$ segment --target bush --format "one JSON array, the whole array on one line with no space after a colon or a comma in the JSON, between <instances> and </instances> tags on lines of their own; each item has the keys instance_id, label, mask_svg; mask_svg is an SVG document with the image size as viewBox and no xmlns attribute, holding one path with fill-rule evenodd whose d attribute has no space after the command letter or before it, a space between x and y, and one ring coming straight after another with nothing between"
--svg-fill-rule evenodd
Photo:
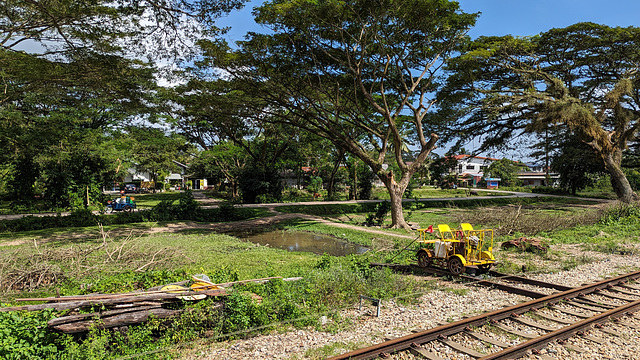
<instances>
[{"instance_id":1,"label":"bush","mask_svg":"<svg viewBox=\"0 0 640 360\"><path fill-rule=\"evenodd\" d=\"M67 216L45 216L41 217L27 216L17 219L0 221L0 232L15 232L37 230L52 228L95 226L99 224L108 225L155 221L177 221L184 220L214 222L236 221L254 217L262 210L245 208L235 208L230 204L225 204L213 209L202 209L189 191L185 191L180 197L177 206L171 201L162 201L150 210L140 210L129 213L121 212L110 215L96 215L85 209L76 211Z\"/></svg>"},{"instance_id":2,"label":"bush","mask_svg":"<svg viewBox=\"0 0 640 360\"><path fill-rule=\"evenodd\" d=\"M376 204L375 210L375 214L369 214L365 222L366 226L381 226L386 218L387 214L391 209L391 205L389 201L385 201Z\"/></svg>"},{"instance_id":3,"label":"bush","mask_svg":"<svg viewBox=\"0 0 640 360\"><path fill-rule=\"evenodd\" d=\"M55 317L55 312L49 309L44 311L32 312L23 311L17 312L0 312L0 348L0 358L9 360L14 359L37 359L52 358L58 352L58 348L54 343L62 336L48 330L47 321Z\"/></svg>"},{"instance_id":4,"label":"bush","mask_svg":"<svg viewBox=\"0 0 640 360\"><path fill-rule=\"evenodd\" d=\"M535 193L548 194L561 195L565 195L568 193L562 189L548 186L539 186L531 189L531 192Z\"/></svg>"},{"instance_id":5,"label":"bush","mask_svg":"<svg viewBox=\"0 0 640 360\"><path fill-rule=\"evenodd\" d=\"M640 206L636 204L620 204L615 206L607 208L600 220L599 223L605 225L624 225L637 223L640 219Z\"/></svg>"}]
</instances>

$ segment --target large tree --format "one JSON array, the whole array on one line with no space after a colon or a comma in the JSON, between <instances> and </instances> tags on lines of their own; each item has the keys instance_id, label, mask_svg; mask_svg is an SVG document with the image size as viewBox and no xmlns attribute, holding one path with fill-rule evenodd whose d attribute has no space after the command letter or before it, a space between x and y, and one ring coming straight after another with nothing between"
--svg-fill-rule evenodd
<instances>
[{"instance_id":1,"label":"large tree","mask_svg":"<svg viewBox=\"0 0 640 360\"><path fill-rule=\"evenodd\" d=\"M255 11L256 21L270 30L270 34L251 34L230 62L218 64L226 67L227 71L251 85L245 86L268 105L262 109L270 112L268 119L285 122L323 137L362 160L386 186L390 195L392 210L392 227L407 227L402 210L402 196L412 176L420 167L435 146L438 136L428 132L425 118L433 103L429 96L435 88L435 78L444 63L466 38L466 31L474 24L476 15L463 13L456 2L439 0L304 0L300 1L274 0L265 3ZM400 173L398 177L383 166L387 153L392 153ZM409 163L402 158L407 144L419 150L413 162Z\"/></svg>"},{"instance_id":2,"label":"large tree","mask_svg":"<svg viewBox=\"0 0 640 360\"><path fill-rule=\"evenodd\" d=\"M447 125L461 131L462 137L483 134L488 140L485 147L502 144L507 140L524 133L536 134L542 131L561 131L566 128L584 134L584 141L600 159L610 175L613 187L619 199L626 202L637 199L621 167L622 156L630 142L636 142L640 120L640 27L615 28L591 23L580 23L561 29L553 29L537 36L522 38L506 37L480 37L450 66L451 74L446 91L441 92L444 113L457 115L456 121Z\"/></svg>"},{"instance_id":3,"label":"large tree","mask_svg":"<svg viewBox=\"0 0 640 360\"><path fill-rule=\"evenodd\" d=\"M149 59L182 57L193 44L188 37L196 32L211 35L217 32L214 22L220 15L242 5L243 0L59 0L51 1L7 0L0 7L0 160L7 164L13 198L33 202L34 184L41 178L55 206L69 204L69 189L94 187L108 180L107 174L121 159L104 153L108 146L101 145L109 131L127 119L142 118L141 114L150 111L148 96L155 83ZM89 163L79 166L78 160L88 154ZM101 179L93 179L96 173L105 174Z\"/></svg>"}]
</instances>

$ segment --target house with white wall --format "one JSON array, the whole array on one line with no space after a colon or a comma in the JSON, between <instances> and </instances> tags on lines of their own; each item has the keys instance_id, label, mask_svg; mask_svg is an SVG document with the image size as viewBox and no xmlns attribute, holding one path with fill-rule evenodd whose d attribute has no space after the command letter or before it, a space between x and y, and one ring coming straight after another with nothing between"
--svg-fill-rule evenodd
<instances>
[{"instance_id":1,"label":"house with white wall","mask_svg":"<svg viewBox=\"0 0 640 360\"><path fill-rule=\"evenodd\" d=\"M464 186L475 187L482 181L486 168L495 161L500 159L478 156L474 156L466 154L452 156L456 159L457 163L455 168L451 169L451 173L456 175L465 182Z\"/></svg>"}]
</instances>

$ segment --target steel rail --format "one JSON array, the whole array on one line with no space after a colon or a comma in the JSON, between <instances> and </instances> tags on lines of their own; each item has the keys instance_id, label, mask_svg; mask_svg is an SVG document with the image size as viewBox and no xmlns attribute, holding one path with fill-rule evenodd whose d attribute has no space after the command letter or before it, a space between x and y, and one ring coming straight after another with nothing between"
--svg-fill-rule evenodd
<instances>
[{"instance_id":1,"label":"steel rail","mask_svg":"<svg viewBox=\"0 0 640 360\"><path fill-rule=\"evenodd\" d=\"M633 312L640 307L640 299L636 301L626 304L614 309L595 315L594 316L556 330L517 345L483 357L479 360L493 360L512 359L525 354L529 350L535 349L540 350L547 344L555 340L564 340L574 335L580 331L585 330L595 324L605 322L609 319L623 316L628 312Z\"/></svg>"},{"instance_id":2,"label":"steel rail","mask_svg":"<svg viewBox=\"0 0 640 360\"><path fill-rule=\"evenodd\" d=\"M487 287L499 289L511 293L525 296L533 298L541 298L547 296L546 294L530 290L523 289L509 284L495 282L490 279L483 279L462 274L455 275L446 270L428 267L424 268L413 265L387 264L374 263L370 266L379 267L388 267L400 271L406 271L415 270L441 276L450 276L466 280L475 284ZM551 288L563 291L571 289L571 287L556 284L548 283L540 281L512 275L503 274L492 271L489 274L499 279L533 285L544 288Z\"/></svg>"},{"instance_id":3,"label":"steel rail","mask_svg":"<svg viewBox=\"0 0 640 360\"><path fill-rule=\"evenodd\" d=\"M565 286L557 284L549 283L528 278L519 276L504 274L493 271L490 271L489 274L495 277L499 278L503 280L520 282L521 283L528 284L540 287L549 288L555 289L561 291L566 291L572 289L572 287Z\"/></svg>"},{"instance_id":4,"label":"steel rail","mask_svg":"<svg viewBox=\"0 0 640 360\"><path fill-rule=\"evenodd\" d=\"M499 321L510 317L515 314L520 315L532 310L552 304L556 304L563 300L570 299L599 291L610 285L614 285L636 279L640 277L640 271L630 273L601 281L595 283L553 294L544 297L491 312L482 314L438 327L401 337L332 357L331 360L350 359L372 359L384 354L407 350L414 344L423 344L437 339L442 336L450 336L461 332L471 326L483 326L491 320Z\"/></svg>"}]
</instances>

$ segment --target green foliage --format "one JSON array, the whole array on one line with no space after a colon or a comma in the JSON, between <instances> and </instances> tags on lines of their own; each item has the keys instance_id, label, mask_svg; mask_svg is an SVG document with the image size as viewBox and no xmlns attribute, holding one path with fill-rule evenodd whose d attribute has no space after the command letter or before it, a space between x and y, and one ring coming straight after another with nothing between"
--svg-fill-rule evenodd
<instances>
[{"instance_id":1,"label":"green foliage","mask_svg":"<svg viewBox=\"0 0 640 360\"><path fill-rule=\"evenodd\" d=\"M276 169L263 167L252 166L244 169L239 180L239 187L242 194L243 203L257 203L259 195L268 195L262 198L263 201L267 201L270 199L281 199L282 195L282 186L279 173Z\"/></svg>"},{"instance_id":2,"label":"green foliage","mask_svg":"<svg viewBox=\"0 0 640 360\"><path fill-rule=\"evenodd\" d=\"M381 226L383 223L388 213L391 209L391 203L387 201L383 201L376 204L375 209L375 214L369 214L365 222L366 226Z\"/></svg>"},{"instance_id":3,"label":"green foliage","mask_svg":"<svg viewBox=\"0 0 640 360\"><path fill-rule=\"evenodd\" d=\"M584 135L582 137L575 133L569 133L556 140L561 143L557 145L558 151L553 155L551 165L552 170L560 174L560 184L564 190L574 195L579 191L595 183L597 175L606 173L602 159L594 152L592 148L583 141Z\"/></svg>"},{"instance_id":4,"label":"green foliage","mask_svg":"<svg viewBox=\"0 0 640 360\"><path fill-rule=\"evenodd\" d=\"M311 176L309 182L307 186L307 190L312 193L318 193L320 190L322 186L323 181L321 177L317 176Z\"/></svg>"},{"instance_id":5,"label":"green foliage","mask_svg":"<svg viewBox=\"0 0 640 360\"><path fill-rule=\"evenodd\" d=\"M637 223L640 219L640 205L636 204L621 204L608 208L600 219L599 223L605 225L624 225Z\"/></svg>"},{"instance_id":6,"label":"green foliage","mask_svg":"<svg viewBox=\"0 0 640 360\"><path fill-rule=\"evenodd\" d=\"M271 114L273 108L282 109L278 120L331 141L335 147L347 151L371 168L375 175L389 177L393 172L383 167L387 156L392 157L402 177L410 177L434 148L438 137L425 134L426 110L431 100L429 96L437 86L438 64L460 49L467 39L465 34L475 22L477 14L464 13L457 2L436 0L391 0L376 4L357 0L335 1L287 1L275 0L266 2L255 10L256 21L270 30L262 34L253 33L240 46L227 65L235 69L233 73L251 88L251 93L260 99L258 111ZM404 159L411 140L418 150L410 167ZM400 216L393 220L402 226L405 220ZM402 206L397 201L392 206ZM420 73L428 75L416 77Z\"/></svg>"},{"instance_id":7,"label":"green foliage","mask_svg":"<svg viewBox=\"0 0 640 360\"><path fill-rule=\"evenodd\" d=\"M255 217L260 211L259 209L237 208L230 204L224 204L218 208L208 209L201 208L190 192L184 192L180 197L178 205L172 200L162 201L149 210L140 210L129 213L122 212L111 215L95 215L89 210L83 209L73 212L67 216L27 216L12 220L0 220L0 232L10 231L14 232L35 230L53 228L94 226L98 224L109 225L142 222L165 221L185 220L217 222L240 220Z\"/></svg>"},{"instance_id":8,"label":"green foliage","mask_svg":"<svg viewBox=\"0 0 640 360\"><path fill-rule=\"evenodd\" d=\"M590 152L604 164L611 177L616 195L626 203L637 199L621 170L622 155L632 139L626 135L637 127L640 113L640 99L636 96L640 83L640 77L629 70L636 68L640 57L638 51L640 28L634 26L618 27L582 22L562 28L555 28L535 36L525 37L481 37L470 43L467 49L449 63L450 76L444 90L439 95L441 116L456 119L447 125L459 132L461 141L480 134L487 134L483 149L499 147L526 131L535 136L549 131L558 133L567 129L582 136L578 139L591 147ZM574 156L563 171L572 179L565 184L571 191L584 185L579 175L591 161L585 156ZM612 47L616 48L615 55L608 54Z\"/></svg>"},{"instance_id":9,"label":"green foliage","mask_svg":"<svg viewBox=\"0 0 640 360\"><path fill-rule=\"evenodd\" d=\"M375 176L368 166L363 166L358 168L358 174L357 195L357 199L361 200L365 200L372 199L372 191L373 183Z\"/></svg>"},{"instance_id":10,"label":"green foliage","mask_svg":"<svg viewBox=\"0 0 640 360\"><path fill-rule=\"evenodd\" d=\"M520 172L522 168L522 165L511 160L505 158L495 161L490 164L486 170L485 175L492 178L497 178L501 179L501 183L507 185L516 185L518 172Z\"/></svg>"},{"instance_id":11,"label":"green foliage","mask_svg":"<svg viewBox=\"0 0 640 360\"><path fill-rule=\"evenodd\" d=\"M47 327L47 321L57 316L53 310L43 310L45 311L31 312L24 311L14 312L0 312L0 358L9 360L38 359L54 358L58 351L58 347L55 343L63 337L56 333L49 331Z\"/></svg>"},{"instance_id":12,"label":"green foliage","mask_svg":"<svg viewBox=\"0 0 640 360\"><path fill-rule=\"evenodd\" d=\"M544 194L561 195L566 195L566 191L562 189L549 186L538 186L531 189L531 192L536 193Z\"/></svg>"}]
</instances>

